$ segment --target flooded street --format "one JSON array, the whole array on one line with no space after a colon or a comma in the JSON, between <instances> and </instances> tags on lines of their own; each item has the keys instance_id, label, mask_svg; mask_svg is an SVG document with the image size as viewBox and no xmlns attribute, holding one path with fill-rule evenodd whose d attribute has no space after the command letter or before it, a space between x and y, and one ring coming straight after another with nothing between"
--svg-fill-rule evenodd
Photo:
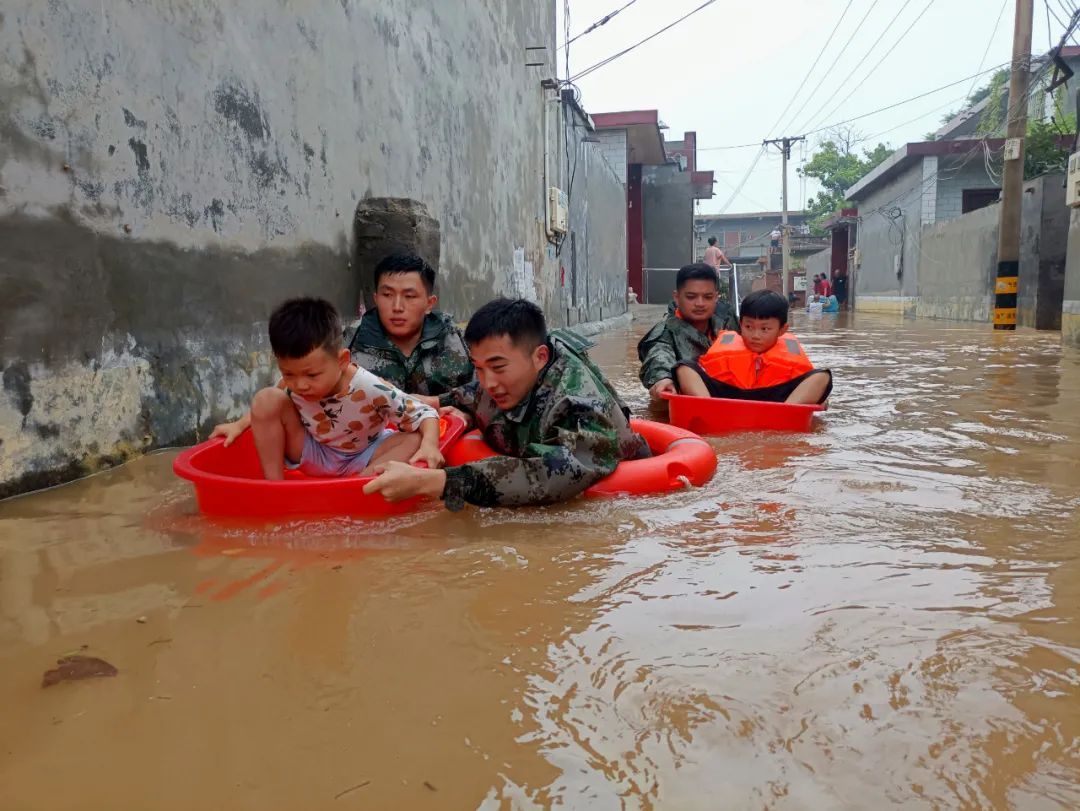
<instances>
[{"instance_id":1,"label":"flooded street","mask_svg":"<svg viewBox=\"0 0 1080 811\"><path fill-rule=\"evenodd\" d=\"M994 334L988 326L901 321L861 314L808 322L800 313L794 327L814 361L837 375L831 409L811 435L741 435L713 440L720 464L713 482L689 493L521 510L426 511L384 523L338 520L254 527L211 522L198 515L189 484L172 476L170 451L69 486L0 504L0 809L570 809L1078 808L1080 797L1080 353L1061 351L1058 333ZM593 355L641 414L646 406L633 349L649 320L600 337ZM42 673L73 651L100 657L120 670L117 676L41 688Z\"/></svg>"}]
</instances>

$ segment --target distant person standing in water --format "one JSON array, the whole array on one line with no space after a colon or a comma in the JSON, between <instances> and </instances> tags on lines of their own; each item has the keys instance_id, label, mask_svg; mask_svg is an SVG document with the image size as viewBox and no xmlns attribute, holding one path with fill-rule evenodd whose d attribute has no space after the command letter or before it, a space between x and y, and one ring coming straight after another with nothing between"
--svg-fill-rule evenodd
<instances>
[{"instance_id":1,"label":"distant person standing in water","mask_svg":"<svg viewBox=\"0 0 1080 811\"><path fill-rule=\"evenodd\" d=\"M833 279L833 290L840 309L846 310L848 297L848 278L846 274L842 274L837 268L832 271Z\"/></svg>"},{"instance_id":2,"label":"distant person standing in water","mask_svg":"<svg viewBox=\"0 0 1080 811\"><path fill-rule=\"evenodd\" d=\"M717 238L711 235L708 239L708 246L704 254L703 260L705 264L709 265L715 269L719 269L722 266L730 265L729 259L717 245Z\"/></svg>"}]
</instances>

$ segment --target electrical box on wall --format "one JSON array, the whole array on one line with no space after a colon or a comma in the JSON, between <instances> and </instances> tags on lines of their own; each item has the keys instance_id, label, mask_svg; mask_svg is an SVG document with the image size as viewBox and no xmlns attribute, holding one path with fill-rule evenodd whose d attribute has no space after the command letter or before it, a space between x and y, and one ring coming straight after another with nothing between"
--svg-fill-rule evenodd
<instances>
[{"instance_id":1,"label":"electrical box on wall","mask_svg":"<svg viewBox=\"0 0 1080 811\"><path fill-rule=\"evenodd\" d=\"M550 187L548 191L547 211L548 217L548 227L549 235L554 237L565 235L568 230L568 209L566 193L556 187Z\"/></svg>"},{"instance_id":2,"label":"electrical box on wall","mask_svg":"<svg viewBox=\"0 0 1080 811\"><path fill-rule=\"evenodd\" d=\"M1066 184L1066 202L1069 207L1080 207L1080 151L1071 155L1068 161Z\"/></svg>"}]
</instances>

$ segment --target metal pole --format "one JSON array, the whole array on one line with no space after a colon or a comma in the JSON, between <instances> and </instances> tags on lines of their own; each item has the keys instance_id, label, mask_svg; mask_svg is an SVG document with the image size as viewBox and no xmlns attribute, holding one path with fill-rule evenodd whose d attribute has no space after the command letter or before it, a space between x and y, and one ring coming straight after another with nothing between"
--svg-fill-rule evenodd
<instances>
[{"instance_id":1,"label":"metal pole","mask_svg":"<svg viewBox=\"0 0 1080 811\"><path fill-rule=\"evenodd\" d=\"M740 311L740 299L738 285L738 266L736 263L732 263L733 288L732 295L734 302L734 308L737 320L738 320Z\"/></svg>"},{"instance_id":2,"label":"metal pole","mask_svg":"<svg viewBox=\"0 0 1080 811\"><path fill-rule=\"evenodd\" d=\"M1032 34L1033 0L1017 0L1016 4L1011 72L1009 90L1009 101L998 240L998 260L996 278L993 323L994 330L1015 330L1016 324L1024 160L1024 140L1027 124L1027 101L1030 72L1030 57Z\"/></svg>"},{"instance_id":3,"label":"metal pole","mask_svg":"<svg viewBox=\"0 0 1080 811\"><path fill-rule=\"evenodd\" d=\"M793 292L793 280L790 280L790 248L788 228L788 186L787 167L791 141L786 136L782 141L782 229L782 280L785 298Z\"/></svg>"}]
</instances>

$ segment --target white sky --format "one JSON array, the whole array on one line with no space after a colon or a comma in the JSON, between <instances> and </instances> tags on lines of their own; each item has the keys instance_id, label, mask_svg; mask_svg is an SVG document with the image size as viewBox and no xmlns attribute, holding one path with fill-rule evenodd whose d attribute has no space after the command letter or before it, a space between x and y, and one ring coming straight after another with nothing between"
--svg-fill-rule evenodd
<instances>
[{"instance_id":1,"label":"white sky","mask_svg":"<svg viewBox=\"0 0 1080 811\"><path fill-rule=\"evenodd\" d=\"M849 0L720 0L637 49L578 81L584 108L591 113L636 109L658 109L668 140L679 140L686 129L698 133L698 168L716 172L715 197L700 204L702 214L720 211L760 149L711 150L707 147L754 143L786 134L794 135L895 103L976 73L989 43L983 71L1010 60L1015 0L909 0L906 7L898 0L854 0L831 43L781 124L768 131L799 87ZM570 45L570 69L572 75L642 39L700 5L705 0L638 0L608 23ZM969 81L853 123L859 133L895 147L938 128L940 116L958 107L973 85ZM757 163L744 188L727 209L731 213L779 209L781 197L780 157L775 147ZM623 4L627 0L570 0L571 37ZM1077 0L1035 0L1034 53L1049 50L1046 2L1062 22ZM804 154L797 145L789 172L789 205L794 210L815 191L814 184L802 184L794 171ZM825 72L870 7L870 15L833 70ZM929 8L883 62L879 60L922 11ZM832 112L857 82L880 61L863 86ZM855 74L854 70L885 28L889 31ZM1050 15L1053 45L1064 27ZM799 117L790 120L811 91L817 91ZM559 76L565 75L565 55L559 50ZM810 155L821 134L811 137L805 155ZM559 3L558 22L562 44L562 7ZM977 87L989 80L989 73L977 80ZM1069 83L1073 93L1080 77ZM895 25L888 26L903 6Z\"/></svg>"}]
</instances>

